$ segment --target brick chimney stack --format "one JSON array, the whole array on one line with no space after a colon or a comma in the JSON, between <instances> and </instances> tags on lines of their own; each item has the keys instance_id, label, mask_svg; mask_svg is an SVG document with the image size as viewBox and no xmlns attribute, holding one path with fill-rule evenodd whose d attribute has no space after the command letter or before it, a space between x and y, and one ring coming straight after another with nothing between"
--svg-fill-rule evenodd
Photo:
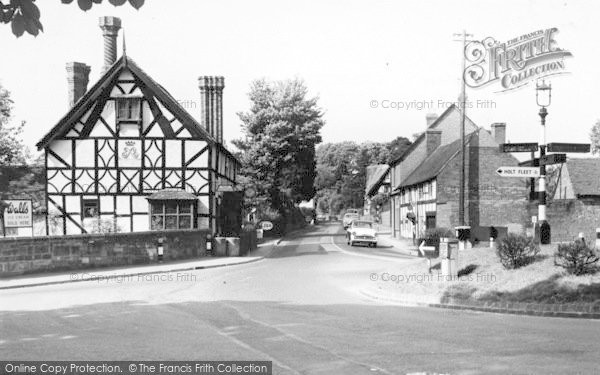
<instances>
[{"instance_id":1,"label":"brick chimney stack","mask_svg":"<svg viewBox=\"0 0 600 375\"><path fill-rule=\"evenodd\" d=\"M438 115L434 113L430 113L426 115L426 128L429 128L435 121L438 117Z\"/></svg>"},{"instance_id":2,"label":"brick chimney stack","mask_svg":"<svg viewBox=\"0 0 600 375\"><path fill-rule=\"evenodd\" d=\"M442 134L442 130L438 130L428 129L425 134L426 150L427 155L431 155L435 150L437 148L441 145Z\"/></svg>"},{"instance_id":3,"label":"brick chimney stack","mask_svg":"<svg viewBox=\"0 0 600 375\"><path fill-rule=\"evenodd\" d=\"M496 143L501 144L506 143L506 123L493 123L491 126L492 132L491 132L494 139Z\"/></svg>"},{"instance_id":4,"label":"brick chimney stack","mask_svg":"<svg viewBox=\"0 0 600 375\"><path fill-rule=\"evenodd\" d=\"M66 64L67 77L68 85L68 92L69 108L72 108L82 96L86 93L89 80L90 66L83 63L77 62L70 62Z\"/></svg>"},{"instance_id":5,"label":"brick chimney stack","mask_svg":"<svg viewBox=\"0 0 600 375\"><path fill-rule=\"evenodd\" d=\"M202 76L198 78L199 83L200 95L201 123L211 136L213 136L219 143L223 143L223 99L224 77L220 76Z\"/></svg>"},{"instance_id":6,"label":"brick chimney stack","mask_svg":"<svg viewBox=\"0 0 600 375\"><path fill-rule=\"evenodd\" d=\"M102 74L104 74L116 60L117 56L117 39L118 33L121 27L121 21L118 17L106 16L104 17L100 17L99 21L99 25L103 32L104 44L104 64L102 70Z\"/></svg>"}]
</instances>

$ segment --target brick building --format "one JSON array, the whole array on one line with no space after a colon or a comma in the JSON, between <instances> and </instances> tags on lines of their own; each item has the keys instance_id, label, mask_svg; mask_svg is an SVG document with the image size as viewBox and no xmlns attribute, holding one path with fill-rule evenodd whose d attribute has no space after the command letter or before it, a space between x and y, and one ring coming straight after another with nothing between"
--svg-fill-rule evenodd
<instances>
[{"instance_id":1,"label":"brick building","mask_svg":"<svg viewBox=\"0 0 600 375\"><path fill-rule=\"evenodd\" d=\"M438 119L428 114L426 130L400 158L391 164L390 169L392 192L391 202L393 235L397 237L421 236L427 228L443 227L450 228L459 225L458 217L461 158L460 157L460 139L461 111L452 105ZM465 222L475 228L487 226L521 228L528 219L527 196L528 192L525 179L503 178L495 173L499 166L517 166L519 161L511 155L500 152L498 144L505 143L506 126L502 123L492 124L490 131L478 127L467 117L465 121ZM411 217L416 221L413 225Z\"/></svg>"}]
</instances>

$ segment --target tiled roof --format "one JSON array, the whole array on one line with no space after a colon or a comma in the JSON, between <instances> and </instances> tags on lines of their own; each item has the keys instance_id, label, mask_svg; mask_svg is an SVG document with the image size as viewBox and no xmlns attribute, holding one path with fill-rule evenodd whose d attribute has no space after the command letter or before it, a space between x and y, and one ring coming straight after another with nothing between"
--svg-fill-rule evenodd
<instances>
[{"instance_id":1,"label":"tiled roof","mask_svg":"<svg viewBox=\"0 0 600 375\"><path fill-rule=\"evenodd\" d=\"M371 195L373 191L376 191L384 180L389 168L388 164L379 164L367 166L366 171L366 187L365 191L367 195Z\"/></svg>"},{"instance_id":2,"label":"tiled roof","mask_svg":"<svg viewBox=\"0 0 600 375\"><path fill-rule=\"evenodd\" d=\"M415 185L432 179L438 175L452 158L459 153L461 144L460 138L452 143L439 147L413 171L396 189L403 187ZM473 132L465 137L465 144L469 143L471 139L477 132Z\"/></svg>"},{"instance_id":3,"label":"tiled roof","mask_svg":"<svg viewBox=\"0 0 600 375\"><path fill-rule=\"evenodd\" d=\"M110 88L115 84L116 80L121 72L127 69L149 89L153 95L157 97L164 106L184 124L190 124L191 126L188 130L195 136L202 137L210 143L216 145L236 162L239 163L237 159L225 146L217 141L194 117L190 115L174 97L136 64L129 56L123 56L118 59L113 64L96 83L78 101L50 131L37 143L38 151L43 148L54 139L60 136L71 128L73 121L79 119L85 112L98 98L107 87Z\"/></svg>"},{"instance_id":4,"label":"tiled roof","mask_svg":"<svg viewBox=\"0 0 600 375\"><path fill-rule=\"evenodd\" d=\"M147 197L148 200L188 200L186 201L193 200L199 199L194 195L190 193L183 190L177 189L165 189L158 191Z\"/></svg>"},{"instance_id":5,"label":"tiled roof","mask_svg":"<svg viewBox=\"0 0 600 375\"><path fill-rule=\"evenodd\" d=\"M600 195L600 158L586 158L584 159L569 159L566 164L575 195L578 196L589 196Z\"/></svg>"}]
</instances>

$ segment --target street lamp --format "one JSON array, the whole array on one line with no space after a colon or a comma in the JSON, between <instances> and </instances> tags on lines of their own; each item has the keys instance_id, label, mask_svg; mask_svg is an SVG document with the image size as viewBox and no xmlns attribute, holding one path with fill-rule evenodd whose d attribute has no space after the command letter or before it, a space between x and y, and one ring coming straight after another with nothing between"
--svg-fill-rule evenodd
<instances>
[{"instance_id":1,"label":"street lamp","mask_svg":"<svg viewBox=\"0 0 600 375\"><path fill-rule=\"evenodd\" d=\"M543 161L546 150L546 133L545 120L548 113L547 108L551 102L551 85L542 80L542 83L536 82L536 101L539 107L540 105L539 115L541 119L541 129L539 146L540 152L539 164L540 168L539 189L540 191L538 217L539 215L539 238L541 244L549 244L551 241L551 233L550 226L546 219L546 171L545 164Z\"/></svg>"}]
</instances>

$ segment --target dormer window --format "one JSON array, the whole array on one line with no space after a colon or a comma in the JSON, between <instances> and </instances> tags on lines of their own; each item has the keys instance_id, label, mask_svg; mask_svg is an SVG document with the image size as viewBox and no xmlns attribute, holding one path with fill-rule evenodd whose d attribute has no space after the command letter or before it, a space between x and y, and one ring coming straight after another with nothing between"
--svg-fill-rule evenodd
<instances>
[{"instance_id":1,"label":"dormer window","mask_svg":"<svg viewBox=\"0 0 600 375\"><path fill-rule=\"evenodd\" d=\"M119 98L116 100L117 106L117 121L136 121L140 120L140 112L141 98L125 97L127 98Z\"/></svg>"}]
</instances>

